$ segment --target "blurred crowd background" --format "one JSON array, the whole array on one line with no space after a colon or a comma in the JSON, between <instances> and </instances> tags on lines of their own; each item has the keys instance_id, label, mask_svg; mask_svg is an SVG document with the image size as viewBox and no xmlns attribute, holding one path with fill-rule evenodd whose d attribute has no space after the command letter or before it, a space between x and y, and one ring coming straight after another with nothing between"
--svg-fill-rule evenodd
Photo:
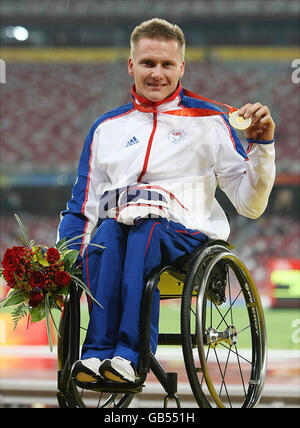
<instances>
[{"instance_id":1,"label":"blurred crowd background","mask_svg":"<svg viewBox=\"0 0 300 428\"><path fill-rule=\"evenodd\" d=\"M95 119L110 109L130 101L131 81L127 73L128 48L131 31L142 20L159 17L175 22L182 27L187 41L186 68L182 86L203 96L238 107L248 102L259 101L269 106L276 123L277 177L267 210L260 219L254 221L238 216L224 195L218 192L218 198L225 206L230 218L232 231L230 239L252 273L261 291L267 293L268 281L268 264L271 259L300 259L299 198L300 168L300 70L299 29L300 2L291 0L49 0L2 0L0 5L1 65L0 185L1 189L0 240L0 258L7 248L17 244L18 227L12 213L19 214L31 239L49 246L55 243L59 214L65 207L75 181L78 162L86 134Z\"/></svg>"}]
</instances>

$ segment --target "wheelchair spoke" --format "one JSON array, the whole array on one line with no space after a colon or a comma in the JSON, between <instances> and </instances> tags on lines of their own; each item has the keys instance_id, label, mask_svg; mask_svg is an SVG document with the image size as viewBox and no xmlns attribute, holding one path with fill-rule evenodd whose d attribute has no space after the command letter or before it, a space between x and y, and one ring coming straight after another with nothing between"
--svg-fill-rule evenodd
<instances>
[{"instance_id":1,"label":"wheelchair spoke","mask_svg":"<svg viewBox=\"0 0 300 428\"><path fill-rule=\"evenodd\" d=\"M241 363L241 359L243 360L252 366L252 362L240 355L240 354L236 346L234 348L235 350L232 349L232 347L228 348L227 347L223 345L224 347L228 349L229 352L236 355L236 359L238 367L241 380L244 393L245 398L246 396L246 390L244 377L242 368Z\"/></svg>"},{"instance_id":2,"label":"wheelchair spoke","mask_svg":"<svg viewBox=\"0 0 300 428\"><path fill-rule=\"evenodd\" d=\"M242 333L242 332L247 330L247 329L251 328L251 327L250 323L249 325L245 327L239 331L238 330L238 334Z\"/></svg>"},{"instance_id":3,"label":"wheelchair spoke","mask_svg":"<svg viewBox=\"0 0 300 428\"><path fill-rule=\"evenodd\" d=\"M227 357L227 358L224 369L224 373L223 373L216 350L215 348L214 350L216 359L220 374L221 375L222 381L219 392L219 396L221 399L221 395L223 387L223 385L226 393L226 394L230 407L232 407L230 398L225 381L226 371L227 371L228 363L229 359L230 351L228 352Z\"/></svg>"},{"instance_id":4,"label":"wheelchair spoke","mask_svg":"<svg viewBox=\"0 0 300 428\"><path fill-rule=\"evenodd\" d=\"M235 351L231 349L231 352L237 356L237 358L244 359L242 360L249 364L252 365L252 361L251 361L243 356L238 352L237 347L235 347L236 350ZM229 349L224 343L220 343L220 345L228 350Z\"/></svg>"},{"instance_id":5,"label":"wheelchair spoke","mask_svg":"<svg viewBox=\"0 0 300 428\"><path fill-rule=\"evenodd\" d=\"M225 314L223 315L219 309L219 308L216 304L215 307L220 315L222 319L221 320L219 323L216 328L218 329L222 323L223 322L228 326L227 322L226 322L225 318L228 314L230 311L231 320L231 324L233 324L233 318L232 309L235 303L240 296L242 292L242 290L241 289L235 298L233 302L230 302L230 305Z\"/></svg>"},{"instance_id":6,"label":"wheelchair spoke","mask_svg":"<svg viewBox=\"0 0 300 428\"><path fill-rule=\"evenodd\" d=\"M191 307L191 311L196 318L196 313L194 309L192 308Z\"/></svg>"},{"instance_id":7,"label":"wheelchair spoke","mask_svg":"<svg viewBox=\"0 0 300 428\"><path fill-rule=\"evenodd\" d=\"M240 375L243 387L244 393L245 398L246 396L246 389L245 385L244 378L242 371L240 360L240 357L236 347L235 346L236 356L237 354L237 359L239 370Z\"/></svg>"}]
</instances>

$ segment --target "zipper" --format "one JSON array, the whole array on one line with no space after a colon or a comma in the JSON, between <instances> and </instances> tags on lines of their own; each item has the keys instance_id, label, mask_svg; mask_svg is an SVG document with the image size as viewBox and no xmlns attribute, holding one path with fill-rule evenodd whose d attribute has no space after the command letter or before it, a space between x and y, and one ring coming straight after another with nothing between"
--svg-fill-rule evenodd
<instances>
[{"instance_id":1,"label":"zipper","mask_svg":"<svg viewBox=\"0 0 300 428\"><path fill-rule=\"evenodd\" d=\"M157 125L157 112L154 112L153 114L154 118L153 127L148 143L146 152L143 166L142 171L138 179L138 182L141 182L147 170L152 144L154 136L156 131Z\"/></svg>"}]
</instances>

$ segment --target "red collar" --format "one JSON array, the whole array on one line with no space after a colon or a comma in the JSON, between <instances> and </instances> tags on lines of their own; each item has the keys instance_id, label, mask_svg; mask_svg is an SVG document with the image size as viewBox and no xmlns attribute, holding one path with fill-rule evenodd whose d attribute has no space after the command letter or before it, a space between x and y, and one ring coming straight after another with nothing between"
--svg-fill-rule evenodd
<instances>
[{"instance_id":1,"label":"red collar","mask_svg":"<svg viewBox=\"0 0 300 428\"><path fill-rule=\"evenodd\" d=\"M133 85L132 90L132 95L134 107L138 110L145 113L157 113L157 107L165 103L172 101L179 96L179 100L178 105L181 103L181 99L183 95L201 100L206 102L213 103L227 107L230 113L238 110L238 109L229 105L212 100L201 96L185 89L182 88L180 81L175 92L169 97L161 101L157 102L153 102L144 97L137 95L135 85ZM187 108L183 107L183 108L176 110L172 110L160 111L163 113L171 115L184 116L204 116L223 115L227 115L228 113L222 111L218 111L208 108ZM136 99L138 102L137 104Z\"/></svg>"},{"instance_id":2,"label":"red collar","mask_svg":"<svg viewBox=\"0 0 300 428\"><path fill-rule=\"evenodd\" d=\"M133 99L138 101L142 106L147 106L151 107L151 109L155 110L156 108L162 104L172 101L177 98L182 90L182 88L180 81L175 92L170 96L169 97L158 102L154 102L144 97L137 94L136 91L135 85L132 86L131 94L132 94ZM135 108L136 106L141 107L140 105L134 102Z\"/></svg>"}]
</instances>

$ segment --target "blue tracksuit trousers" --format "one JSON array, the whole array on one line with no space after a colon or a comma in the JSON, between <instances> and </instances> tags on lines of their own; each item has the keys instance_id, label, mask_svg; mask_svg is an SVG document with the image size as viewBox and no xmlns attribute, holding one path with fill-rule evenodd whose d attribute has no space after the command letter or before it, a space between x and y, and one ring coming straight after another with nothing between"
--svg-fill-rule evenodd
<instances>
[{"instance_id":1,"label":"blue tracksuit trousers","mask_svg":"<svg viewBox=\"0 0 300 428\"><path fill-rule=\"evenodd\" d=\"M102 360L119 356L131 361L138 369L139 351L139 327L141 299L145 282L153 269L163 264L171 263L184 254L192 252L196 247L203 244L208 239L201 232L187 229L182 225L159 218L160 219L144 219L137 225L130 227L122 225L113 219L105 219L97 230L91 242L106 246L105 251L93 246L88 246L83 259L84 279L92 294L103 307L103 309L89 299L90 320L86 337L82 351L82 359L96 357ZM159 290L155 291L153 298L151 321L151 349L154 354L157 348L159 316Z\"/></svg>"}]
</instances>

